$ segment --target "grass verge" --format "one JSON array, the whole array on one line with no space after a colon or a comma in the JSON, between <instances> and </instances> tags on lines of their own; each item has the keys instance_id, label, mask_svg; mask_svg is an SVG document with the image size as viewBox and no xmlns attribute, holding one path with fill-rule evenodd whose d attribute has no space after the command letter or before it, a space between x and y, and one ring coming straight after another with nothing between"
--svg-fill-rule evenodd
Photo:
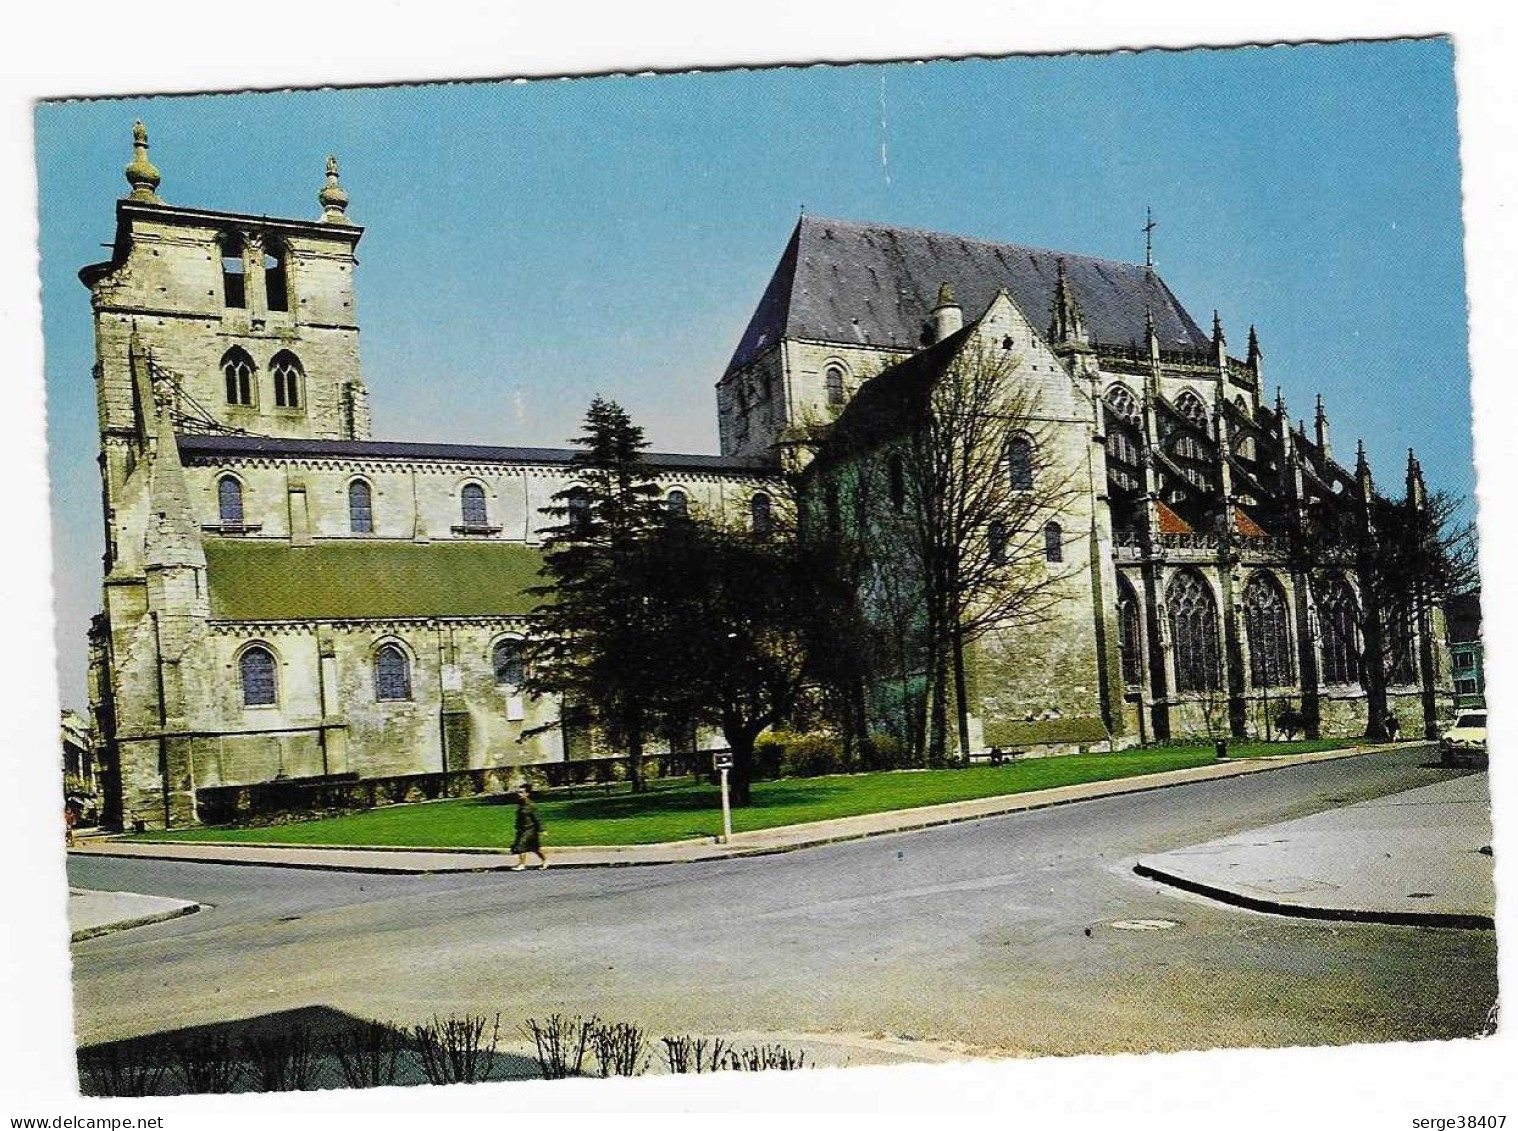
<instances>
[{"instance_id":1,"label":"grass verge","mask_svg":"<svg viewBox=\"0 0 1518 1131\"><path fill-rule=\"evenodd\" d=\"M1113 754L1088 754L1017 761L997 767L981 764L967 769L910 770L759 782L753 786L753 805L733 812L734 831L739 832L1131 777L1205 765L1216 760L1210 745L1142 748ZM385 807L329 818L254 828L202 828L145 834L141 839L201 842L307 844L311 845L507 849L513 836L513 797L486 795L472 798ZM720 797L717 787L686 781L673 784L656 783L646 792L543 799L538 805L545 829L545 846L645 844L716 835L721 828ZM1342 748L1361 740L1243 744L1230 748L1230 758L1249 758Z\"/></svg>"}]
</instances>

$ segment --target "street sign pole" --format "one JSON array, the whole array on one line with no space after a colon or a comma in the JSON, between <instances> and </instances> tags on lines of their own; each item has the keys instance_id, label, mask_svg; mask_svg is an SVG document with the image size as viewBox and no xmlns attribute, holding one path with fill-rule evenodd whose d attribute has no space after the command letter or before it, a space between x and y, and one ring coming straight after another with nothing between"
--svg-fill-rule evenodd
<instances>
[{"instance_id":1,"label":"street sign pole","mask_svg":"<svg viewBox=\"0 0 1518 1131\"><path fill-rule=\"evenodd\" d=\"M731 815L729 793L729 769L724 765L720 770L724 836L723 834L723 844L730 844L732 832Z\"/></svg>"}]
</instances>

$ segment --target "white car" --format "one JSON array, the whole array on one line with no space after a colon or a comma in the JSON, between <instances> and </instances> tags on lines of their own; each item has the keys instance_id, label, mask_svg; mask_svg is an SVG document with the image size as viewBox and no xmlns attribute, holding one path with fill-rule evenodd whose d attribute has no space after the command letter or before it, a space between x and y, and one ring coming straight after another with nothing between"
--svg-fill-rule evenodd
<instances>
[{"instance_id":1,"label":"white car","mask_svg":"<svg viewBox=\"0 0 1518 1131\"><path fill-rule=\"evenodd\" d=\"M1487 752L1487 712L1483 710L1467 710L1461 712L1440 739L1441 759L1447 763L1467 760L1485 759Z\"/></svg>"}]
</instances>

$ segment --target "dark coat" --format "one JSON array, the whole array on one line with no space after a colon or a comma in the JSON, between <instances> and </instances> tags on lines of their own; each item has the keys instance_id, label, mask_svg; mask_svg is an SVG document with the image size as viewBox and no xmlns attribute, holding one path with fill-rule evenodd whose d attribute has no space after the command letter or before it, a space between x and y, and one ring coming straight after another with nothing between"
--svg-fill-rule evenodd
<instances>
[{"instance_id":1,"label":"dark coat","mask_svg":"<svg viewBox=\"0 0 1518 1131\"><path fill-rule=\"evenodd\" d=\"M542 829L541 820L535 807L530 799L518 798L515 820L515 838L512 848L513 853L538 853L540 849L540 840Z\"/></svg>"}]
</instances>

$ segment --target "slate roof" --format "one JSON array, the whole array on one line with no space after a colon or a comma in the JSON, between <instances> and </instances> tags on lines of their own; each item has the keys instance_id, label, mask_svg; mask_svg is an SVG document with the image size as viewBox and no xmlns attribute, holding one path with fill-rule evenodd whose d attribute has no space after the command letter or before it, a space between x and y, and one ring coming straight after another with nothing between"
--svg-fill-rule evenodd
<instances>
[{"instance_id":1,"label":"slate roof","mask_svg":"<svg viewBox=\"0 0 1518 1131\"><path fill-rule=\"evenodd\" d=\"M541 551L519 543L481 541L416 543L348 540L296 547L284 541L211 537L204 542L212 619L236 621L268 621L525 615L541 601L526 591L540 583Z\"/></svg>"},{"instance_id":2,"label":"slate roof","mask_svg":"<svg viewBox=\"0 0 1518 1131\"><path fill-rule=\"evenodd\" d=\"M560 466L571 464L579 449L319 439L293 439L246 435L206 434L182 434L177 437L180 454L184 460L266 456L277 458L348 458L444 461L448 462L490 462ZM774 475L774 467L760 459L732 456L644 452L642 461L653 469Z\"/></svg>"},{"instance_id":3,"label":"slate roof","mask_svg":"<svg viewBox=\"0 0 1518 1131\"><path fill-rule=\"evenodd\" d=\"M727 369L732 372L784 337L919 349L924 323L943 282L949 282L967 317L974 318L984 311L999 290L1005 288L1023 313L1039 328L1046 326L1061 259L1094 343L1110 345L1142 344L1146 337L1145 306L1152 310L1162 350L1208 349L1211 342L1164 283L1142 265L932 232L808 216L802 216Z\"/></svg>"}]
</instances>

